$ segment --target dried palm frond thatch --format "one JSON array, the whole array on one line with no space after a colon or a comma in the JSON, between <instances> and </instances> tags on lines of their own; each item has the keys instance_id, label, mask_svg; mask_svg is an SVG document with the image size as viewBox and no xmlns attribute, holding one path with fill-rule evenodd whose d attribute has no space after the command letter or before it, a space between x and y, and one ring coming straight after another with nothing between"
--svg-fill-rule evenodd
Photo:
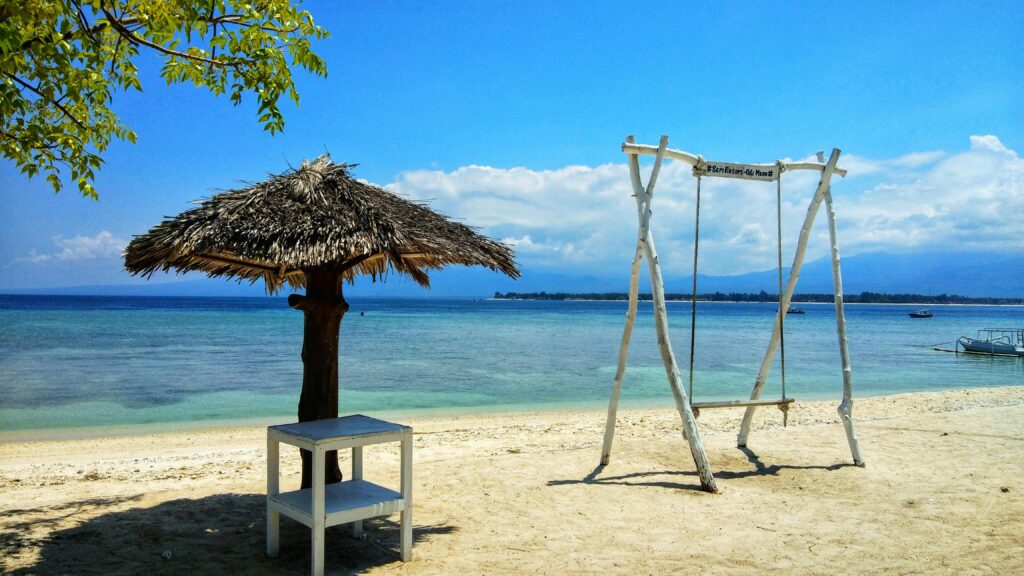
<instances>
[{"instance_id":1,"label":"dried palm frond thatch","mask_svg":"<svg viewBox=\"0 0 1024 576\"><path fill-rule=\"evenodd\" d=\"M511 249L419 204L353 178L349 171L350 165L333 163L327 154L292 170L250 187L217 194L174 218L169 218L129 243L125 252L125 269L147 277L157 270L202 271L211 276L229 276L254 282L263 278L269 293L276 293L285 283L299 289L307 283L303 268L331 267L343 272L343 277L350 281L359 273L378 278L390 269L407 274L423 286L430 286L426 271L452 264L484 266L515 278L519 276Z\"/></svg>"}]
</instances>

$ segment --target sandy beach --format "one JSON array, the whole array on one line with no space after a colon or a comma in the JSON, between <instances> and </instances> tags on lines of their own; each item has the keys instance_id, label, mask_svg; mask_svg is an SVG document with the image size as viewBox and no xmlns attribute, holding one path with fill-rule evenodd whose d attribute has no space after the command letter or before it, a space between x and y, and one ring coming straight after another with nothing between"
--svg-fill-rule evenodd
<instances>
[{"instance_id":1,"label":"sandy beach","mask_svg":"<svg viewBox=\"0 0 1024 576\"><path fill-rule=\"evenodd\" d=\"M722 494L701 493L673 409L622 410L611 465L597 470L604 420L603 411L506 414L405 421L415 428L414 560L399 562L397 516L368 522L365 538L357 541L345 525L327 530L327 573L490 574L501 573L744 574L768 570L804 574L1024 574L1024 386L860 398L854 409L867 467L853 466L833 402L797 403L784 429L777 409L762 409L748 451L734 446L741 411L708 411L698 420ZM309 531L296 523L283 520L281 557L270 561L264 554L265 429L245 428L0 445L0 568L11 574L301 574L309 571ZM383 446L366 449L366 477L387 486L397 484L398 449ZM284 451L284 489L298 485L297 455Z\"/></svg>"}]
</instances>

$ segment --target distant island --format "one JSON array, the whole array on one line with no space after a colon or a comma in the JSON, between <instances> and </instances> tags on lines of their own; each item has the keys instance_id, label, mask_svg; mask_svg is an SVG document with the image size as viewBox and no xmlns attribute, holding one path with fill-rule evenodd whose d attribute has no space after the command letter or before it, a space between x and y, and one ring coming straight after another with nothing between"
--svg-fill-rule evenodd
<instances>
[{"instance_id":1,"label":"distant island","mask_svg":"<svg viewBox=\"0 0 1024 576\"><path fill-rule=\"evenodd\" d=\"M1024 305L1024 298L994 297L971 297L944 294L934 295L910 294L901 293L893 294L873 292L862 292L858 294L844 294L844 303L926 304ZM599 300L624 301L628 299L628 293L581 293L543 292L524 293L510 292L495 292L494 299L517 300ZM722 302L778 302L778 295L762 291L758 293L720 292L698 294L697 299L701 301ZM811 303L834 303L834 296L830 293L795 293L792 302ZM692 295L683 293L665 293L665 301L691 301ZM649 301L653 298L650 293L641 293L638 298L643 301Z\"/></svg>"}]
</instances>

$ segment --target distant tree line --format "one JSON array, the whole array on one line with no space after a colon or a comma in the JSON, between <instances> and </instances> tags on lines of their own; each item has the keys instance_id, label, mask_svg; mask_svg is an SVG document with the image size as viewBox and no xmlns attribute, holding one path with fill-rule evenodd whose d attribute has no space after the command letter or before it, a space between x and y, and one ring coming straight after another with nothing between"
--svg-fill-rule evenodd
<instances>
[{"instance_id":1,"label":"distant tree line","mask_svg":"<svg viewBox=\"0 0 1024 576\"><path fill-rule=\"evenodd\" d=\"M979 304L1002 305L1011 304L1024 305L1024 298L984 297L969 297L949 294L929 295L902 293L892 294L866 291L859 294L844 294L844 302L851 303L937 304ZM574 293L541 291L524 293L512 292L495 292L494 299L525 300L628 300L628 294L615 292L599 293ZM764 291L757 293L731 292L727 293L719 292L698 294L697 299L702 301L723 302L778 302L778 294ZM791 300L795 302L818 303L834 303L834 295L830 293L796 293ZM692 295L685 293L665 293L665 301L691 301ZM640 293L640 300L652 300L651 293Z\"/></svg>"}]
</instances>

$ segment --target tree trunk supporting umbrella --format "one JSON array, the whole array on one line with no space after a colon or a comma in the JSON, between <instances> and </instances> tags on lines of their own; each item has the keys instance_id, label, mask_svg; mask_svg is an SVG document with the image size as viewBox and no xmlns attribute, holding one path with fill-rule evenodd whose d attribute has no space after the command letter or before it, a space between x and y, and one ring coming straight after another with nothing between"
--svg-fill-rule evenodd
<instances>
[{"instance_id":1,"label":"tree trunk supporting umbrella","mask_svg":"<svg viewBox=\"0 0 1024 576\"><path fill-rule=\"evenodd\" d=\"M341 288L342 272L332 267L318 267L303 270L307 280L305 296L294 294L289 296L288 302L291 307L304 312L304 338L302 351L303 367L303 382L298 408L299 422L338 417L338 354L339 334L342 317L349 308L343 297ZM342 478L336 451L326 452L325 471L325 484L340 482ZM301 488L309 488L312 484L312 462L310 452L301 451L302 465Z\"/></svg>"}]
</instances>

